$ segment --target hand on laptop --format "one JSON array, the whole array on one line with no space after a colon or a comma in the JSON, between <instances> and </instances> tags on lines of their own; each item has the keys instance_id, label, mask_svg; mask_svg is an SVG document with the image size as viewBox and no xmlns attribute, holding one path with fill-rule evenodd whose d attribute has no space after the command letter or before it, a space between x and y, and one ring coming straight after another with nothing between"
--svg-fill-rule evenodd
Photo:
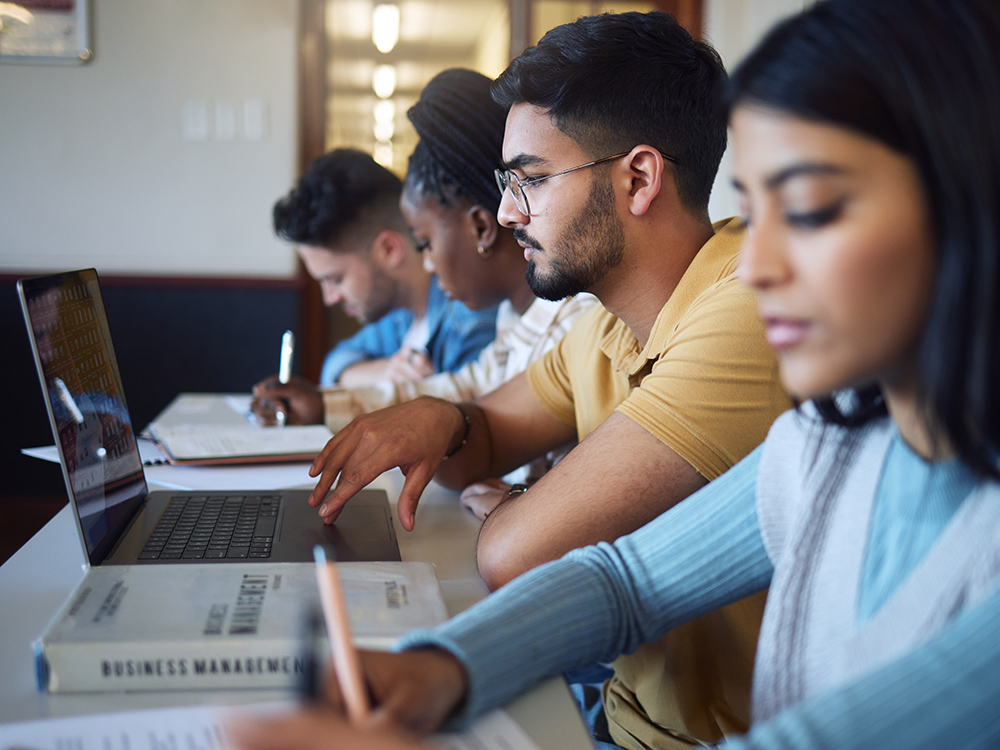
<instances>
[{"instance_id":1,"label":"hand on laptop","mask_svg":"<svg viewBox=\"0 0 1000 750\"><path fill-rule=\"evenodd\" d=\"M438 399L424 397L358 417L329 440L310 468L309 475L320 478L308 501L311 507L320 506L319 514L327 524L332 524L347 501L386 470L399 467L406 477L397 504L400 521L407 531L412 531L415 521L415 511L422 492L433 477L441 462L466 430L462 412L452 403ZM336 486L327 498L327 493L336 481Z\"/></svg>"},{"instance_id":2,"label":"hand on laptop","mask_svg":"<svg viewBox=\"0 0 1000 750\"><path fill-rule=\"evenodd\" d=\"M251 403L251 410L258 422L264 425L276 425L278 408L285 412L285 421L289 424L322 424L324 413L322 397L317 386L304 378L296 376L291 377L288 384L280 384L276 375L266 378L253 386L253 399Z\"/></svg>"}]
</instances>

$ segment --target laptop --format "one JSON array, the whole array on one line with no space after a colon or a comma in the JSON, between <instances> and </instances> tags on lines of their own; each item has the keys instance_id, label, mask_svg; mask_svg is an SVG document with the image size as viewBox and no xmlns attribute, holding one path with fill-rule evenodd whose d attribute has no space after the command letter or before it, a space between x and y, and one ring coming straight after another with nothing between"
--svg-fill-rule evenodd
<instances>
[{"instance_id":1,"label":"laptop","mask_svg":"<svg viewBox=\"0 0 1000 750\"><path fill-rule=\"evenodd\" d=\"M96 270L87 269L19 280L17 287L71 504L84 551L90 565L243 562L312 562L314 545L322 544L337 561L399 561L400 557L387 496L383 490L364 490L347 504L334 525L324 525L314 509L307 505L308 490L161 491L149 492L125 398Z\"/></svg>"}]
</instances>

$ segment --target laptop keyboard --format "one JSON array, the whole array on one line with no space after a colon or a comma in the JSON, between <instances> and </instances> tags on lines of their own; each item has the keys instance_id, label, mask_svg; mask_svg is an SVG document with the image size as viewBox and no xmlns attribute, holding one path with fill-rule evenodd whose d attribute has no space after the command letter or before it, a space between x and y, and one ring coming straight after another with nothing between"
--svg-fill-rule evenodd
<instances>
[{"instance_id":1,"label":"laptop keyboard","mask_svg":"<svg viewBox=\"0 0 1000 750\"><path fill-rule=\"evenodd\" d=\"M269 495L207 496L172 497L138 557L139 560L178 559L227 560L270 557L280 501L280 496Z\"/></svg>"}]
</instances>

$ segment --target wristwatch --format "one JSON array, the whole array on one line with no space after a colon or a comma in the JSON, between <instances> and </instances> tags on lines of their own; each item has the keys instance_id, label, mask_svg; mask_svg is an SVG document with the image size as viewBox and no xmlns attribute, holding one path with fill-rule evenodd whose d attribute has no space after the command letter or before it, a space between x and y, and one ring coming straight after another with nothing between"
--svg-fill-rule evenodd
<instances>
[{"instance_id":1,"label":"wristwatch","mask_svg":"<svg viewBox=\"0 0 1000 750\"><path fill-rule=\"evenodd\" d=\"M514 483L507 492L506 499L508 500L521 495L528 491L529 485L521 483Z\"/></svg>"}]
</instances>

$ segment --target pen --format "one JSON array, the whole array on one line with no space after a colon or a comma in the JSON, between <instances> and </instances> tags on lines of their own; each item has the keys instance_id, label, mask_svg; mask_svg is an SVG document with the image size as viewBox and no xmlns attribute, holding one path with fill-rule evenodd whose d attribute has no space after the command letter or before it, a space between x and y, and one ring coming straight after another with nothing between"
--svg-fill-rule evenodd
<instances>
[{"instance_id":1,"label":"pen","mask_svg":"<svg viewBox=\"0 0 1000 750\"><path fill-rule=\"evenodd\" d=\"M280 384L286 384L290 381L292 360L294 348L294 333L290 330L286 330L282 336L279 365L278 380ZM289 405L286 399L280 399L284 408L277 408L275 416L279 427L283 427L286 422Z\"/></svg>"},{"instance_id":2,"label":"pen","mask_svg":"<svg viewBox=\"0 0 1000 750\"><path fill-rule=\"evenodd\" d=\"M349 619L342 587L336 564L327 560L325 551L321 545L315 545L314 556L316 563L316 574L321 603L331 648L332 661L335 673L351 723L360 724L370 711L362 675L359 656L351 639Z\"/></svg>"},{"instance_id":3,"label":"pen","mask_svg":"<svg viewBox=\"0 0 1000 750\"><path fill-rule=\"evenodd\" d=\"M290 330L286 330L282 336L278 375L279 383L286 384L290 381L292 360L294 349L294 333Z\"/></svg>"},{"instance_id":4,"label":"pen","mask_svg":"<svg viewBox=\"0 0 1000 750\"><path fill-rule=\"evenodd\" d=\"M318 607L310 606L304 610L301 657L303 664L303 669L299 676L298 687L299 696L305 703L316 704L322 696L322 657L326 655L327 645L324 635L324 623L322 613Z\"/></svg>"}]
</instances>

